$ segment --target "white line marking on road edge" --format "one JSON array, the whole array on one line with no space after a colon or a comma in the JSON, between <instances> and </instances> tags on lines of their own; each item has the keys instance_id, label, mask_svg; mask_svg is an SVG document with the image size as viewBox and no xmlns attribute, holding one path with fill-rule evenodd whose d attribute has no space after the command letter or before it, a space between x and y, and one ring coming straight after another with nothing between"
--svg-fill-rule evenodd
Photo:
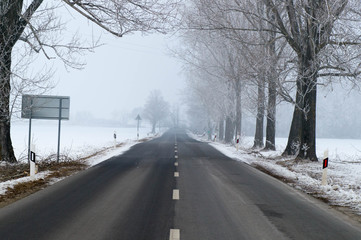
<instances>
[{"instance_id":1,"label":"white line marking on road edge","mask_svg":"<svg viewBox=\"0 0 361 240\"><path fill-rule=\"evenodd\" d=\"M178 157L179 156L175 155L175 158L178 159Z\"/></svg>"},{"instance_id":2,"label":"white line marking on road edge","mask_svg":"<svg viewBox=\"0 0 361 240\"><path fill-rule=\"evenodd\" d=\"M175 154L176 153L179 151L175 150Z\"/></svg>"},{"instance_id":3,"label":"white line marking on road edge","mask_svg":"<svg viewBox=\"0 0 361 240\"><path fill-rule=\"evenodd\" d=\"M179 200L180 198L179 190L178 189L174 189L173 192L173 197L172 195L173 200Z\"/></svg>"},{"instance_id":4,"label":"white line marking on road edge","mask_svg":"<svg viewBox=\"0 0 361 240\"><path fill-rule=\"evenodd\" d=\"M180 240L180 230L178 229L170 229L170 235L169 240Z\"/></svg>"},{"instance_id":5,"label":"white line marking on road edge","mask_svg":"<svg viewBox=\"0 0 361 240\"><path fill-rule=\"evenodd\" d=\"M177 166L178 166L178 162L175 162L174 165Z\"/></svg>"},{"instance_id":6,"label":"white line marking on road edge","mask_svg":"<svg viewBox=\"0 0 361 240\"><path fill-rule=\"evenodd\" d=\"M179 177L179 172L174 172L174 177Z\"/></svg>"}]
</instances>

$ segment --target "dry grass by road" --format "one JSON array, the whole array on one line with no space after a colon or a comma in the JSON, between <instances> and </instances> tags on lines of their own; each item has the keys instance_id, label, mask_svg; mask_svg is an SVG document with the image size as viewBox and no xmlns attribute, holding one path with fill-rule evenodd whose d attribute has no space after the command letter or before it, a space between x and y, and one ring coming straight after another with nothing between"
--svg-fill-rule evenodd
<instances>
[{"instance_id":1,"label":"dry grass by road","mask_svg":"<svg viewBox=\"0 0 361 240\"><path fill-rule=\"evenodd\" d=\"M5 193L0 196L0 207L3 207L16 201L40 190L44 188L50 184L55 179L60 179L71 175L79 171L83 170L87 168L87 164L82 161L68 161L57 163L54 161L44 161L38 164L39 173L44 172L50 172L45 177L31 181L20 182L11 187L7 188ZM11 164L0 166L0 182L12 180L24 177L29 176L29 168L28 164Z\"/></svg>"}]
</instances>

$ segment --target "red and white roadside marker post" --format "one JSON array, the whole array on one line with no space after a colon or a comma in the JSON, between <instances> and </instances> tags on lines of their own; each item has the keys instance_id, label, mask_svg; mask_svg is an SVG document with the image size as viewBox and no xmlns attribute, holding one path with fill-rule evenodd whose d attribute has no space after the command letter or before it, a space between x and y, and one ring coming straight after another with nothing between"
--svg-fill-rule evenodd
<instances>
[{"instance_id":1,"label":"red and white roadside marker post","mask_svg":"<svg viewBox=\"0 0 361 240\"><path fill-rule=\"evenodd\" d=\"M239 150L239 143L240 137L241 136L237 135L236 143L237 151Z\"/></svg>"},{"instance_id":2,"label":"red and white roadside marker post","mask_svg":"<svg viewBox=\"0 0 361 240\"><path fill-rule=\"evenodd\" d=\"M328 161L328 150L327 150L324 152L323 167L322 181L322 185L325 186L327 185L327 177Z\"/></svg>"}]
</instances>

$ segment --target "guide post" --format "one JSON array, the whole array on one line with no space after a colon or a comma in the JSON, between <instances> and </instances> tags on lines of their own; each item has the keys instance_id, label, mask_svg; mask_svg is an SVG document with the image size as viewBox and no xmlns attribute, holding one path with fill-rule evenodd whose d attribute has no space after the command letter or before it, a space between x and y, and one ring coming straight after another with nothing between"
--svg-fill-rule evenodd
<instances>
[{"instance_id":1,"label":"guide post","mask_svg":"<svg viewBox=\"0 0 361 240\"><path fill-rule=\"evenodd\" d=\"M140 121L142 120L139 114L138 114L136 118L137 122L137 140L139 140L139 131Z\"/></svg>"},{"instance_id":2,"label":"guide post","mask_svg":"<svg viewBox=\"0 0 361 240\"><path fill-rule=\"evenodd\" d=\"M34 145L31 145L30 158L30 176L33 177L35 176L36 172L36 158L35 149Z\"/></svg>"},{"instance_id":3,"label":"guide post","mask_svg":"<svg viewBox=\"0 0 361 240\"><path fill-rule=\"evenodd\" d=\"M327 149L324 153L323 166L322 182L323 187L324 186L327 185L327 177L328 161L328 151Z\"/></svg>"},{"instance_id":4,"label":"guide post","mask_svg":"<svg viewBox=\"0 0 361 240\"><path fill-rule=\"evenodd\" d=\"M237 148L237 152L239 149L239 141L240 137L241 136L237 135L236 144Z\"/></svg>"},{"instance_id":5,"label":"guide post","mask_svg":"<svg viewBox=\"0 0 361 240\"><path fill-rule=\"evenodd\" d=\"M116 139L117 137L116 132L115 130L113 135L114 139L114 148L116 148Z\"/></svg>"}]
</instances>

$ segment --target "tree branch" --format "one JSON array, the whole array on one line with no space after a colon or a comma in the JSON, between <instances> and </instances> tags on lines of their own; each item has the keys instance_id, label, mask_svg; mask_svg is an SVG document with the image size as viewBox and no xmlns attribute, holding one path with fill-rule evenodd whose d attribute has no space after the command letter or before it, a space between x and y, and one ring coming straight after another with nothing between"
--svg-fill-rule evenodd
<instances>
[{"instance_id":1,"label":"tree branch","mask_svg":"<svg viewBox=\"0 0 361 240\"><path fill-rule=\"evenodd\" d=\"M79 5L81 7L81 1L79 0L72 2L71 2L68 0L63 0L64 2L79 13L83 16L105 30L114 35L118 37L122 37L123 35L123 34L115 32L108 27L101 23L101 21L96 18L92 13L88 11L84 8L83 7L84 11L81 10L76 7L76 5Z\"/></svg>"}]
</instances>

